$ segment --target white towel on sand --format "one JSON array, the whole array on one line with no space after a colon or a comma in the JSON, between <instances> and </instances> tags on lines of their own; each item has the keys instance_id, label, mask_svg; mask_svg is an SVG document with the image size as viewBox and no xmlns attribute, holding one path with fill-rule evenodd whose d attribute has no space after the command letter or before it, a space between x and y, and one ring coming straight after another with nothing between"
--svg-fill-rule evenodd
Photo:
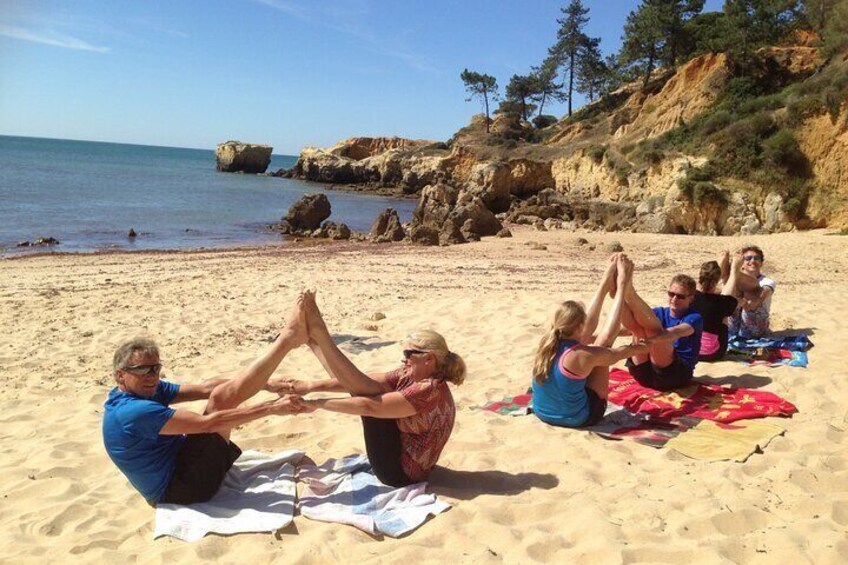
<instances>
[{"instance_id":1,"label":"white towel on sand","mask_svg":"<svg viewBox=\"0 0 848 565\"><path fill-rule=\"evenodd\" d=\"M428 483L422 482L400 488L383 485L372 472L370 463L365 455L352 455L339 460L331 459L319 466L313 464L298 466L298 479L306 484L298 502L300 513L305 517L317 520L349 524L373 535L384 534L393 537L398 537L418 527L431 515L435 515L448 509L451 505L437 500L435 495L424 493Z\"/></svg>"},{"instance_id":2,"label":"white towel on sand","mask_svg":"<svg viewBox=\"0 0 848 565\"><path fill-rule=\"evenodd\" d=\"M290 524L293 518L296 493L295 476L295 466L303 455L303 451L289 450L272 455L254 451L245 451L234 464L217 494L208 502L189 505L161 504L156 507L154 538L169 535L185 541L197 541L208 533L229 534L248 532L273 532Z\"/></svg>"}]
</instances>

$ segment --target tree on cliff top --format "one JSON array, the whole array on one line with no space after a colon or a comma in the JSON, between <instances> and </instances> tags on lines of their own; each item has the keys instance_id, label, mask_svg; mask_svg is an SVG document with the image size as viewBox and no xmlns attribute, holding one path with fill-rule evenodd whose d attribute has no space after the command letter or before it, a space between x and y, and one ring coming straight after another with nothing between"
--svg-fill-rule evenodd
<instances>
[{"instance_id":1,"label":"tree on cliff top","mask_svg":"<svg viewBox=\"0 0 848 565\"><path fill-rule=\"evenodd\" d=\"M726 38L728 49L744 61L749 60L753 51L760 46L777 43L784 38L796 23L801 8L798 0L726 0L723 10L726 17Z\"/></svg>"},{"instance_id":2,"label":"tree on cliff top","mask_svg":"<svg viewBox=\"0 0 848 565\"><path fill-rule=\"evenodd\" d=\"M496 80L493 76L470 71L466 68L461 74L461 78L469 95L468 101L475 97L479 97L484 104L486 120L486 132L489 133L490 129L489 97L496 101L498 95L497 92L498 88Z\"/></svg>"},{"instance_id":3,"label":"tree on cliff top","mask_svg":"<svg viewBox=\"0 0 848 565\"><path fill-rule=\"evenodd\" d=\"M620 57L622 63L637 66L644 75L643 90L647 88L652 73L658 64L664 64L672 68L688 54L684 46L688 41L686 23L703 9L704 0L643 0L637 9L629 14L625 23L623 41Z\"/></svg>"},{"instance_id":4,"label":"tree on cliff top","mask_svg":"<svg viewBox=\"0 0 848 565\"><path fill-rule=\"evenodd\" d=\"M571 0L570 4L561 10L565 17L557 20L560 25L557 35L557 42L549 51L551 57L558 62L558 67L563 69L568 78L565 90L568 101L568 116L572 116L572 104L575 74L577 73L579 56L586 48L590 41L589 37L582 31L589 20L588 15L589 9L583 6L581 0Z\"/></svg>"},{"instance_id":5,"label":"tree on cliff top","mask_svg":"<svg viewBox=\"0 0 848 565\"><path fill-rule=\"evenodd\" d=\"M532 72L531 75L535 78L536 84L536 92L532 95L532 99L538 103L538 113L537 117L542 115L544 107L547 101L552 100L558 102L563 102L569 97L563 90L564 84L555 82L558 72L558 62L554 57L548 56L542 63L540 67L531 67Z\"/></svg>"},{"instance_id":6,"label":"tree on cliff top","mask_svg":"<svg viewBox=\"0 0 848 565\"><path fill-rule=\"evenodd\" d=\"M530 115L536 107L531 100L537 94L538 88L538 82L532 73L529 75L513 75L505 90L505 96L507 101L515 103L512 107L517 109L522 120L529 121Z\"/></svg>"}]
</instances>

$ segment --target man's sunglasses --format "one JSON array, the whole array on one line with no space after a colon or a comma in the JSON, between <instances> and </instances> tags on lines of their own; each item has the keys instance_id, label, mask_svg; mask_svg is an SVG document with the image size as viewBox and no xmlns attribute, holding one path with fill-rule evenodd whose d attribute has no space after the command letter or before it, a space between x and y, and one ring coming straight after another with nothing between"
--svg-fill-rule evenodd
<instances>
[{"instance_id":1,"label":"man's sunglasses","mask_svg":"<svg viewBox=\"0 0 848 565\"><path fill-rule=\"evenodd\" d=\"M121 370L128 373L138 376L152 376L157 375L161 372L162 366L161 364L151 364L149 365L139 365L123 367Z\"/></svg>"},{"instance_id":2,"label":"man's sunglasses","mask_svg":"<svg viewBox=\"0 0 848 565\"><path fill-rule=\"evenodd\" d=\"M679 300L683 300L688 299L690 295L686 294L682 294L671 291L667 291L668 297L671 298L676 298Z\"/></svg>"},{"instance_id":3,"label":"man's sunglasses","mask_svg":"<svg viewBox=\"0 0 848 565\"><path fill-rule=\"evenodd\" d=\"M743 256L743 260L747 262L756 261L762 262L765 258L761 255L752 255L748 256Z\"/></svg>"},{"instance_id":4,"label":"man's sunglasses","mask_svg":"<svg viewBox=\"0 0 848 565\"><path fill-rule=\"evenodd\" d=\"M405 349L407 350L403 350L403 355L404 359L408 360L411 356L421 354L428 353L425 351L413 349Z\"/></svg>"}]
</instances>

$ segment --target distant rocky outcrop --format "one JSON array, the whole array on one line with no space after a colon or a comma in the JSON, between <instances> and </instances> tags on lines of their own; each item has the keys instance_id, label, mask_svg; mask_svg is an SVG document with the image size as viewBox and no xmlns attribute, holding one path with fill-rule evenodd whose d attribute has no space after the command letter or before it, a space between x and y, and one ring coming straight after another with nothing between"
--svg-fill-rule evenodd
<instances>
[{"instance_id":1,"label":"distant rocky outcrop","mask_svg":"<svg viewBox=\"0 0 848 565\"><path fill-rule=\"evenodd\" d=\"M262 145L243 143L239 141L228 141L218 145L215 152L217 164L215 169L220 172L240 172L254 174L264 174L271 161L272 147L267 145Z\"/></svg>"},{"instance_id":2,"label":"distant rocky outcrop","mask_svg":"<svg viewBox=\"0 0 848 565\"><path fill-rule=\"evenodd\" d=\"M302 151L296 163L287 176L317 182L348 185L362 185L376 192L413 194L419 192L423 187L444 177L445 173L441 166L443 158L450 154L444 144L398 138L353 138L342 142L329 149L307 148Z\"/></svg>"}]
</instances>

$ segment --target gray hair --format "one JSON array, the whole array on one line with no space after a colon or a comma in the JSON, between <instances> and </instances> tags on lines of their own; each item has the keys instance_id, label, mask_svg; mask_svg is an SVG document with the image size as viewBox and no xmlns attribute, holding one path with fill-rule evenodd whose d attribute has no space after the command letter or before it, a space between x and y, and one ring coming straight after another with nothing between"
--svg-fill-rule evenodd
<instances>
[{"instance_id":1,"label":"gray hair","mask_svg":"<svg viewBox=\"0 0 848 565\"><path fill-rule=\"evenodd\" d=\"M126 365L132 355L136 352L141 352L144 354L159 356L159 349L157 344L152 340L148 338L136 337L120 345L113 356L113 370L116 371Z\"/></svg>"}]
</instances>

